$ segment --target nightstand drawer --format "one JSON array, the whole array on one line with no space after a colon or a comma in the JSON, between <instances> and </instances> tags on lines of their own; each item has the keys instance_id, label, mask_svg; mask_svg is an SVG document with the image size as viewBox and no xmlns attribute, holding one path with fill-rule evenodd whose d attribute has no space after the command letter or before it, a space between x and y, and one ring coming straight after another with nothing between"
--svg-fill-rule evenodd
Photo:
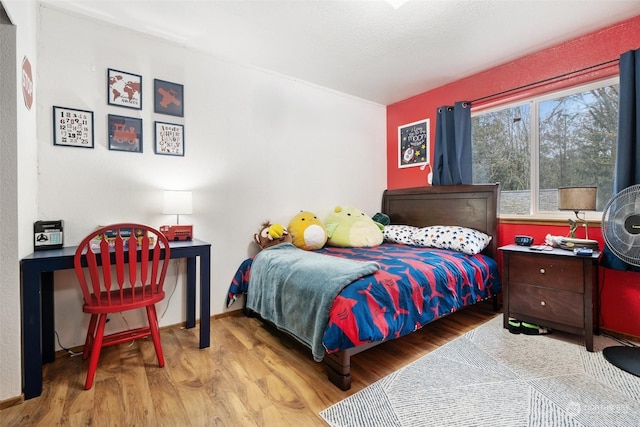
<instances>
[{"instance_id":1,"label":"nightstand drawer","mask_svg":"<svg viewBox=\"0 0 640 427\"><path fill-rule=\"evenodd\" d=\"M532 254L512 253L509 258L509 280L510 284L516 283L537 285L557 289L562 289L570 291L584 293L583 272L583 264L571 258L538 254Z\"/></svg>"},{"instance_id":2,"label":"nightstand drawer","mask_svg":"<svg viewBox=\"0 0 640 427\"><path fill-rule=\"evenodd\" d=\"M509 292L509 311L512 313L519 313L524 314L544 320L562 323L571 326L584 327L584 303L583 294L569 291L553 289L543 287L527 285L511 282Z\"/></svg>"}]
</instances>

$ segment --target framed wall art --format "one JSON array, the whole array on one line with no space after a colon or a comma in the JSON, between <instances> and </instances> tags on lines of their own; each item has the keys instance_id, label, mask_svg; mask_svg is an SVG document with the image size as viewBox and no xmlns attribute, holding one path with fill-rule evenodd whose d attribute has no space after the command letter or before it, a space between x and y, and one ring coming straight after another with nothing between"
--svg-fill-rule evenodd
<instances>
[{"instance_id":1,"label":"framed wall art","mask_svg":"<svg viewBox=\"0 0 640 427\"><path fill-rule=\"evenodd\" d=\"M108 104L135 109L142 110L142 76L113 69L108 69L107 88L107 94Z\"/></svg>"},{"instance_id":2,"label":"framed wall art","mask_svg":"<svg viewBox=\"0 0 640 427\"><path fill-rule=\"evenodd\" d=\"M179 124L174 124L155 121L155 153L157 154L177 156L184 156L184 126Z\"/></svg>"},{"instance_id":3,"label":"framed wall art","mask_svg":"<svg viewBox=\"0 0 640 427\"><path fill-rule=\"evenodd\" d=\"M108 135L109 149L117 151L138 152L143 152L142 123L142 119L138 118L128 117L108 114Z\"/></svg>"},{"instance_id":4,"label":"framed wall art","mask_svg":"<svg viewBox=\"0 0 640 427\"><path fill-rule=\"evenodd\" d=\"M426 119L399 126L398 129L398 168L402 168L427 165L430 152L430 134L429 119Z\"/></svg>"},{"instance_id":5,"label":"framed wall art","mask_svg":"<svg viewBox=\"0 0 640 427\"><path fill-rule=\"evenodd\" d=\"M53 106L53 139L54 145L90 148L94 148L94 129L93 112L57 106Z\"/></svg>"},{"instance_id":6,"label":"framed wall art","mask_svg":"<svg viewBox=\"0 0 640 427\"><path fill-rule=\"evenodd\" d=\"M181 117L184 117L184 89L183 85L169 82L157 79L154 79L154 112L164 114Z\"/></svg>"}]
</instances>

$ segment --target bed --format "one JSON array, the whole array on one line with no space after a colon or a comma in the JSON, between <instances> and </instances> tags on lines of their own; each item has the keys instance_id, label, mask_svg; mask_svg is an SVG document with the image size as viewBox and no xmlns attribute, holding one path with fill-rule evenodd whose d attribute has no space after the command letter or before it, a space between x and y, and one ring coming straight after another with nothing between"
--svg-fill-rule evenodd
<instances>
[{"instance_id":1,"label":"bed","mask_svg":"<svg viewBox=\"0 0 640 427\"><path fill-rule=\"evenodd\" d=\"M277 327L311 349L313 358L325 364L329 380L344 391L351 387L350 357L387 340L398 338L419 329L426 324L464 307L492 298L496 309L501 286L496 258L497 248L497 228L498 184L472 185L419 187L384 191L381 212L389 216L391 224L421 228L431 226L458 226L478 231L491 237L481 253L470 255L457 251L386 241L382 245L371 248L342 248L326 247L316 251L305 251L283 244L261 251L259 263L252 258L245 260L238 269L230 285L227 302L230 306L241 295L246 295L244 311L247 316L255 316ZM289 256L294 256L304 284L295 291L286 283L296 272L290 266L282 267ZM308 292L323 292L319 297ZM280 275L278 267L287 272ZM284 285L286 291L277 290Z\"/></svg>"}]
</instances>

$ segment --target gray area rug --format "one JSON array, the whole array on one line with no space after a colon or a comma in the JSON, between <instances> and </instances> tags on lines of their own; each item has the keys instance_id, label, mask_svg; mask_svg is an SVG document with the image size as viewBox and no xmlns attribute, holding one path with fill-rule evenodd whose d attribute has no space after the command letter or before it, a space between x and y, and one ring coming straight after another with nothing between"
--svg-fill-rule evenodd
<instances>
[{"instance_id":1,"label":"gray area rug","mask_svg":"<svg viewBox=\"0 0 640 427\"><path fill-rule=\"evenodd\" d=\"M601 349L618 343L609 338L595 336L594 353L586 352L582 337L558 332L544 336L513 335L502 327L501 314L486 323L340 402L319 413L330 426L516 426L640 426L640 379L614 367L603 358Z\"/></svg>"}]
</instances>

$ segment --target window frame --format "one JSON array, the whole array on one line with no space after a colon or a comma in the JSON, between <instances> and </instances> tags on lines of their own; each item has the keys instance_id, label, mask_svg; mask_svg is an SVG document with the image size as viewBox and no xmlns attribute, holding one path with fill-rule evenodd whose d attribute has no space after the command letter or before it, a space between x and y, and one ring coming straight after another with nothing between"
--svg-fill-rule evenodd
<instances>
[{"instance_id":1,"label":"window frame","mask_svg":"<svg viewBox=\"0 0 640 427\"><path fill-rule=\"evenodd\" d=\"M524 219L558 220L566 220L567 211L539 211L539 154L540 150L539 131L539 103L607 86L619 84L620 79L618 74L604 78L524 98L491 105L487 108L471 106L471 117L529 104L530 124L530 151L532 155L530 162L530 214L502 214L498 213L498 217L511 220ZM585 213L587 221L600 221L602 217L602 211L590 211Z\"/></svg>"}]
</instances>

